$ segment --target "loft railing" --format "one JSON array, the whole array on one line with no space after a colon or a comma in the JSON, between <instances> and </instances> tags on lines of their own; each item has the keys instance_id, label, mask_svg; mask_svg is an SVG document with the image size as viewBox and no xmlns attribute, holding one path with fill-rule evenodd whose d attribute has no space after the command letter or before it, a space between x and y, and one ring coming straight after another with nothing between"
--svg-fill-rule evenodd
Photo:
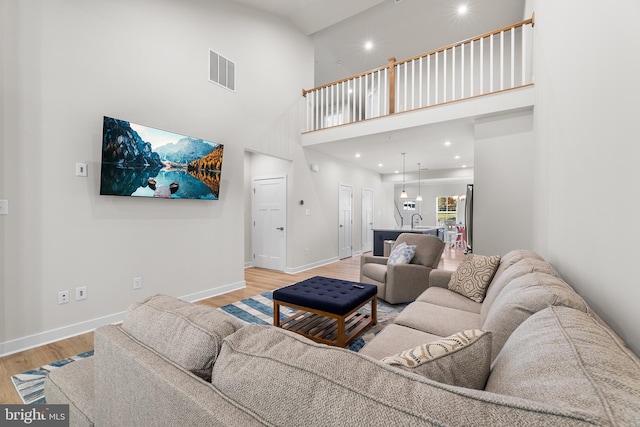
<instances>
[{"instance_id":1,"label":"loft railing","mask_svg":"<svg viewBox=\"0 0 640 427\"><path fill-rule=\"evenodd\" d=\"M369 71L309 90L302 90L307 102L306 130L313 131L401 112L414 110L517 88L532 84L532 31L535 21L533 15L530 19L401 61L391 58L386 66Z\"/></svg>"}]
</instances>

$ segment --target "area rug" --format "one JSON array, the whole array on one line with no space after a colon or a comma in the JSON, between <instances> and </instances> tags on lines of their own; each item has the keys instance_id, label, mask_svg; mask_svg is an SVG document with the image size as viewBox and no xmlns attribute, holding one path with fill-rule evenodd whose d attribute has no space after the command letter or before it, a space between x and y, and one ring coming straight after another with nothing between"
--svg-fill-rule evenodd
<instances>
[{"instance_id":1,"label":"area rug","mask_svg":"<svg viewBox=\"0 0 640 427\"><path fill-rule=\"evenodd\" d=\"M273 301L271 292L266 292L259 295L236 302L219 308L221 310L247 323L254 323L266 325L273 325ZM377 324L370 328L362 335L351 343L347 348L353 351L357 352L381 330L394 319L407 304L402 304L392 305L378 299L377 302ZM298 311L287 307L281 306L281 310L280 317L282 321ZM370 304L368 304L359 311L370 315Z\"/></svg>"},{"instance_id":2,"label":"area rug","mask_svg":"<svg viewBox=\"0 0 640 427\"><path fill-rule=\"evenodd\" d=\"M92 356L95 352L92 350L72 357L60 360L35 369L29 370L11 377L12 382L24 404L46 404L44 393L44 380L51 371L74 361ZM273 325L273 301L271 292L267 292L218 308L221 310L245 322L267 325ZM383 328L394 319L397 315L407 304L392 305L378 299L377 304L377 325L367 330L364 334L349 345L349 349L357 352ZM281 321L297 312L297 310L281 306ZM368 304L359 311L370 314L370 309Z\"/></svg>"},{"instance_id":3,"label":"area rug","mask_svg":"<svg viewBox=\"0 0 640 427\"><path fill-rule=\"evenodd\" d=\"M47 376L51 371L80 359L84 359L93 355L95 351L91 350L72 357L60 360L47 365L12 376L11 379L16 389L24 404L46 404L44 393L44 382Z\"/></svg>"}]
</instances>

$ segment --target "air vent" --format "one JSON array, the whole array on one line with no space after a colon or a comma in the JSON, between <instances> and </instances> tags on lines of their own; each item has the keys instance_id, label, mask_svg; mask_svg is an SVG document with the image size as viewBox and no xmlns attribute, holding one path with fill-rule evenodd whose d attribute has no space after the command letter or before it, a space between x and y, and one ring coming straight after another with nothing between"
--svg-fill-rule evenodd
<instances>
[{"instance_id":1,"label":"air vent","mask_svg":"<svg viewBox=\"0 0 640 427\"><path fill-rule=\"evenodd\" d=\"M227 89L235 92L235 63L210 49L209 54L209 81L219 85Z\"/></svg>"}]
</instances>

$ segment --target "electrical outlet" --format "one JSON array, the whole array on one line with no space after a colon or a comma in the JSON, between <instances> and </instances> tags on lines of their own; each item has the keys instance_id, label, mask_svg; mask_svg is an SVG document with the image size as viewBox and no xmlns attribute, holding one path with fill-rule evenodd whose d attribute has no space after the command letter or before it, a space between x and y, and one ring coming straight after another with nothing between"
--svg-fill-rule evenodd
<instances>
[{"instance_id":1,"label":"electrical outlet","mask_svg":"<svg viewBox=\"0 0 640 427\"><path fill-rule=\"evenodd\" d=\"M77 287L76 290L76 300L83 300L87 298L87 288L85 287Z\"/></svg>"},{"instance_id":2,"label":"electrical outlet","mask_svg":"<svg viewBox=\"0 0 640 427\"><path fill-rule=\"evenodd\" d=\"M141 277L134 277L133 280L133 288L134 290L141 289L143 285L143 278Z\"/></svg>"},{"instance_id":3,"label":"electrical outlet","mask_svg":"<svg viewBox=\"0 0 640 427\"><path fill-rule=\"evenodd\" d=\"M9 204L8 200L0 200L0 215L8 215Z\"/></svg>"},{"instance_id":4,"label":"electrical outlet","mask_svg":"<svg viewBox=\"0 0 640 427\"><path fill-rule=\"evenodd\" d=\"M309 248L305 248L305 255L309 255Z\"/></svg>"},{"instance_id":5,"label":"electrical outlet","mask_svg":"<svg viewBox=\"0 0 640 427\"><path fill-rule=\"evenodd\" d=\"M58 296L58 304L64 304L69 303L69 291L67 290L63 291L59 291Z\"/></svg>"},{"instance_id":6,"label":"electrical outlet","mask_svg":"<svg viewBox=\"0 0 640 427\"><path fill-rule=\"evenodd\" d=\"M76 163L76 176L81 177L86 177L88 176L87 165L86 163Z\"/></svg>"}]
</instances>

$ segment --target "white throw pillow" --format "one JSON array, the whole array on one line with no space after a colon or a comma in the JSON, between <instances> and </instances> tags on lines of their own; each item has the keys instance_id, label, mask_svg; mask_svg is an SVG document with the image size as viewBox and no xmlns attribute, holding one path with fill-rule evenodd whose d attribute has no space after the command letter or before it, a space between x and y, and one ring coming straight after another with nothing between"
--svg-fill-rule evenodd
<instances>
[{"instance_id":1,"label":"white throw pillow","mask_svg":"<svg viewBox=\"0 0 640 427\"><path fill-rule=\"evenodd\" d=\"M395 246L390 255L387 264L394 264L409 263L413 258L415 254L416 250L416 245L408 245L404 242L403 242Z\"/></svg>"}]
</instances>

